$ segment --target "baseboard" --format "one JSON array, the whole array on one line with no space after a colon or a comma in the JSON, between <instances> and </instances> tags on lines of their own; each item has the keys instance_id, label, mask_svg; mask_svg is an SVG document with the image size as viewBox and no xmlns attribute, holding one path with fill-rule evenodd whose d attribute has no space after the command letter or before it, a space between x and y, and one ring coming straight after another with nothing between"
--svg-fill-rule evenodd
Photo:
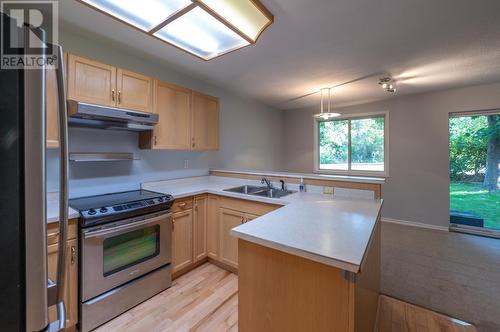
<instances>
[{"instance_id":1,"label":"baseboard","mask_svg":"<svg viewBox=\"0 0 500 332\"><path fill-rule=\"evenodd\" d=\"M381 218L381 221L385 223L391 223L406 226L414 227L423 229L440 231L449 232L449 227L440 226L434 225L418 222L401 220L389 218Z\"/></svg>"}]
</instances>

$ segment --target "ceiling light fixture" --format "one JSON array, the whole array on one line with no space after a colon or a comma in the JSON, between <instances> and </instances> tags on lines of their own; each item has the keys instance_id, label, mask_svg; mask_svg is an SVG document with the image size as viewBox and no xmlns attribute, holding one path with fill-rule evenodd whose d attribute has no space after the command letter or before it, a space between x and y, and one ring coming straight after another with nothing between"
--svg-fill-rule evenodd
<instances>
[{"instance_id":1,"label":"ceiling light fixture","mask_svg":"<svg viewBox=\"0 0 500 332\"><path fill-rule=\"evenodd\" d=\"M85 5L123 22L147 34L205 60L210 60L246 46L254 44L265 29L273 23L274 16L257 0L121 0L78 0Z\"/></svg>"},{"instance_id":2,"label":"ceiling light fixture","mask_svg":"<svg viewBox=\"0 0 500 332\"><path fill-rule=\"evenodd\" d=\"M396 92L395 83L395 81L389 76L378 79L380 80L379 81L378 85L379 84L385 91L393 93Z\"/></svg>"},{"instance_id":3,"label":"ceiling light fixture","mask_svg":"<svg viewBox=\"0 0 500 332\"><path fill-rule=\"evenodd\" d=\"M321 95L320 108L320 113L315 114L314 117L323 120L327 120L331 118L337 117L341 115L340 113L332 112L331 111L331 99L332 91L331 93L332 88L322 88L320 91Z\"/></svg>"}]
</instances>

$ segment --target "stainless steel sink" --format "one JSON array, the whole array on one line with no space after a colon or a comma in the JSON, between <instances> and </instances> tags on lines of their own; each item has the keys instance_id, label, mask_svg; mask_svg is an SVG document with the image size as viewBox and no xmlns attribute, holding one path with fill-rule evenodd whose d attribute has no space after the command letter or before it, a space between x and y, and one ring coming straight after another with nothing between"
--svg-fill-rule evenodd
<instances>
[{"instance_id":1,"label":"stainless steel sink","mask_svg":"<svg viewBox=\"0 0 500 332\"><path fill-rule=\"evenodd\" d=\"M257 186L247 185L243 185L245 186L233 187L235 188L224 189L224 191L246 194L252 194L258 192L267 190L267 188L262 186Z\"/></svg>"},{"instance_id":2,"label":"stainless steel sink","mask_svg":"<svg viewBox=\"0 0 500 332\"><path fill-rule=\"evenodd\" d=\"M278 198L283 197L296 192L292 190L284 190L259 186L244 185L244 186L235 187L223 190L226 191L245 194L273 198Z\"/></svg>"},{"instance_id":3,"label":"stainless steel sink","mask_svg":"<svg viewBox=\"0 0 500 332\"><path fill-rule=\"evenodd\" d=\"M296 192L297 191L290 190L272 189L268 189L266 188L265 190L251 194L253 195L266 197L273 198L280 198L291 194Z\"/></svg>"}]
</instances>

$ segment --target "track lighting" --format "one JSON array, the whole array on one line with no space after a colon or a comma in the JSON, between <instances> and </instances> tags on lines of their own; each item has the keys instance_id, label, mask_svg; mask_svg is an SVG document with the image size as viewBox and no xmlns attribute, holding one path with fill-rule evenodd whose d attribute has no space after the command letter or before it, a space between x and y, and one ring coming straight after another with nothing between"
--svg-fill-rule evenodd
<instances>
[{"instance_id":1,"label":"track lighting","mask_svg":"<svg viewBox=\"0 0 500 332\"><path fill-rule=\"evenodd\" d=\"M384 77L379 79L379 83L378 84L385 90L392 93L396 92L395 82L392 78L388 76L389 77Z\"/></svg>"}]
</instances>

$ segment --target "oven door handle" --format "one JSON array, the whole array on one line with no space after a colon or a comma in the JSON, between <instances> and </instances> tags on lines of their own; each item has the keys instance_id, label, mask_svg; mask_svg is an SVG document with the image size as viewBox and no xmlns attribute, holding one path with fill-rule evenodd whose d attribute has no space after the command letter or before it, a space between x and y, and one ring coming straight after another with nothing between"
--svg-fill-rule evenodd
<instances>
[{"instance_id":1,"label":"oven door handle","mask_svg":"<svg viewBox=\"0 0 500 332\"><path fill-rule=\"evenodd\" d=\"M104 229L95 230L95 231L84 232L83 235L85 239L100 237L120 231L127 230L150 224L156 223L161 220L166 218L170 218L172 214L168 213L169 214L164 214L159 216L136 222L132 222L117 226Z\"/></svg>"}]
</instances>

